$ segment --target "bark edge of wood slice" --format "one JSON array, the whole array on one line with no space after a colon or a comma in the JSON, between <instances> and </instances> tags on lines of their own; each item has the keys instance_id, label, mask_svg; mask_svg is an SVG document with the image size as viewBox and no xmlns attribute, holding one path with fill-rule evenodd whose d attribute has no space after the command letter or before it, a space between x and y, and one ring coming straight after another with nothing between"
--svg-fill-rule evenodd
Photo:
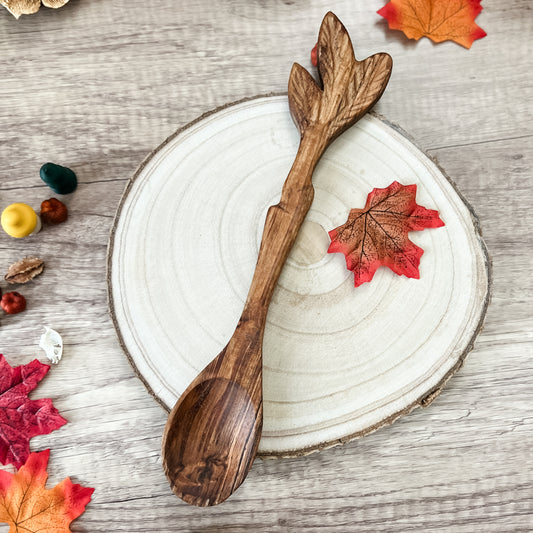
<instances>
[{"instance_id":1,"label":"bark edge of wood slice","mask_svg":"<svg viewBox=\"0 0 533 533\"><path fill-rule=\"evenodd\" d=\"M481 329L490 297L491 264L475 212L437 163L421 151L401 128L372 113L339 137L325 153L314 174L315 199L279 281L270 308L264 342L264 427L258 455L265 457L287 457L303 455L353 440L388 424L417 407L430 405L463 363ZM179 130L148 155L128 183L118 207L108 244L107 279L110 312L120 343L132 367L152 396L168 411L183 390L227 341L235 327L253 272L266 211L276 200L297 148L299 134L290 117L286 95L274 94L240 100L205 114ZM440 211L446 227L409 234L411 239L425 250L420 266L421 280L408 280L380 267L373 281L356 289L341 254L326 254L329 230L344 222L349 209L362 206L372 188L388 186L393 181L418 184L417 203Z\"/></svg>"}]
</instances>

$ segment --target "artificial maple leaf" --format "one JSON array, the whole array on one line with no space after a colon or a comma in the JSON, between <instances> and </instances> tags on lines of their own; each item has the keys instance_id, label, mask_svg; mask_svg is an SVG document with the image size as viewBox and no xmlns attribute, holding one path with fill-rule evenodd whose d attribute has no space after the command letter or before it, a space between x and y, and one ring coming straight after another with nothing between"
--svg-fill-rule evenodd
<instances>
[{"instance_id":1,"label":"artificial maple leaf","mask_svg":"<svg viewBox=\"0 0 533 533\"><path fill-rule=\"evenodd\" d=\"M408 38L417 40L424 36L428 37L437 43L447 40L452 40L465 47L470 48L474 40L485 37L487 33L473 22L482 9L481 0L392 0L381 9L377 13L388 20L390 29L397 29L403 31Z\"/></svg>"},{"instance_id":2,"label":"artificial maple leaf","mask_svg":"<svg viewBox=\"0 0 533 533\"><path fill-rule=\"evenodd\" d=\"M327 251L331 253L340 252L345 255L348 269L354 271L354 283L356 287L371 280L380 265L388 266L396 274L418 279L419 275L418 267L423 250L408 239L408 232L443 226L444 224L435 210L430 210L416 204L416 185L403 185L395 181L389 187L382 189L375 188L368 196L364 209L351 209L346 223L329 232L331 243Z\"/></svg>"},{"instance_id":3,"label":"artificial maple leaf","mask_svg":"<svg viewBox=\"0 0 533 533\"><path fill-rule=\"evenodd\" d=\"M48 475L47 468L50 450L46 450L41 452L31 453L27 461L16 474L0 471L0 522L4 522L10 525L9 533L25 533L29 532L50 533L70 533L69 524L84 512L94 490L71 482L70 478L66 478L52 489L46 489L45 486Z\"/></svg>"},{"instance_id":4,"label":"artificial maple leaf","mask_svg":"<svg viewBox=\"0 0 533 533\"><path fill-rule=\"evenodd\" d=\"M24 464L30 453L29 440L36 435L47 434L63 425L67 422L58 412L49 399L30 400L27 395L34 389L47 373L51 367L36 360L27 364L12 368L1 353L0 356L0 463L5 464L12 463L18 469Z\"/></svg>"}]
</instances>

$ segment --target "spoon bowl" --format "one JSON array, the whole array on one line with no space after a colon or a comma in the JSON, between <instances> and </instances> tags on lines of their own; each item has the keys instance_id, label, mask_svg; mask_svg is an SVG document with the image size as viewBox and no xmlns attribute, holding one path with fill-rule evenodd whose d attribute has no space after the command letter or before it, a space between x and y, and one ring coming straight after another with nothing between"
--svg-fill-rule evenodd
<instances>
[{"instance_id":1,"label":"spoon bowl","mask_svg":"<svg viewBox=\"0 0 533 533\"><path fill-rule=\"evenodd\" d=\"M175 493L186 502L195 505L214 505L220 503L229 497L244 480L256 454L262 425L262 404L258 410L249 394L239 383L223 377L213 377L194 383L184 396L184 400L176 405L170 415L170 419L175 420L177 424L171 424L163 445L164 462L167 476L175 481L173 488ZM201 438L189 439L190 434L200 434Z\"/></svg>"}]
</instances>

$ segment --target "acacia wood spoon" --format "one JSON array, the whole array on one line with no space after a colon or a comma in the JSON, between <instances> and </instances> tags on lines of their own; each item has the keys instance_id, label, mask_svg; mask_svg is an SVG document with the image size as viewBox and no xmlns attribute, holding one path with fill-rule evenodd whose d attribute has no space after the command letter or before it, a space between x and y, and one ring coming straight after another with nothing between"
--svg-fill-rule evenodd
<instances>
[{"instance_id":1,"label":"acacia wood spoon","mask_svg":"<svg viewBox=\"0 0 533 533\"><path fill-rule=\"evenodd\" d=\"M318 68L322 89L302 66L294 64L290 75L288 93L291 114L300 131L301 139L295 160L283 187L280 202L268 210L256 268L242 314L235 331L226 347L194 380L178 400L170 414L163 434L162 453L164 470L176 495L188 503L200 506L216 505L228 498L244 480L255 458L262 430L262 342L269 304L283 266L313 200L314 190L311 181L313 171L323 152L333 140L366 113L382 95L390 76L393 61L388 54L378 53L362 61L356 61L348 32L332 12L325 16L320 29L318 44Z\"/></svg>"}]
</instances>

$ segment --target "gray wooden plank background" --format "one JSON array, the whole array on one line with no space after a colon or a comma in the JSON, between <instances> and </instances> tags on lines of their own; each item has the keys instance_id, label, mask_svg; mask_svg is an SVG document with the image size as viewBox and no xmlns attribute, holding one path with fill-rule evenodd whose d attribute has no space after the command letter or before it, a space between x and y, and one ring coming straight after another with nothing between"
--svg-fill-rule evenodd
<instances>
[{"instance_id":1,"label":"gray wooden plank background","mask_svg":"<svg viewBox=\"0 0 533 533\"><path fill-rule=\"evenodd\" d=\"M46 259L45 274L20 290L28 299L28 310L20 315L1 317L0 349L13 365L46 358L37 346L43 323L61 331L65 342L65 358L44 380L33 397L50 397L69 423L51 434L33 439L32 450L52 447L49 486L67 476L96 490L86 513L72 524L73 532L244 532L259 531L360 532L393 531L508 532L533 530L532 419L533 380L532 181L532 11L527 0L485 0L478 22L489 34L467 50L451 42L435 45L426 39L415 42L394 31L376 13L385 0L223 0L178 2L171 0L74 0L58 11L42 8L40 13L17 20L0 8L0 207L22 200L36 207L53 193L38 179L39 166L49 160L72 167L79 176L80 186L66 201L72 215L67 223L18 241L0 233L0 270L28 253ZM311 67L309 57L323 15L331 8L350 30L359 59L377 51L389 52L395 61L391 83L376 109L410 133L419 145L437 159L477 211L494 266L494 287L485 327L464 366L434 403L361 440L303 458L256 462L246 482L229 501L214 509L191 508L172 495L162 471L159 447L166 414L146 392L121 351L107 309L105 273L107 238L125 184L145 155L179 127L212 108L247 96L285 90L292 61Z\"/></svg>"}]
</instances>

